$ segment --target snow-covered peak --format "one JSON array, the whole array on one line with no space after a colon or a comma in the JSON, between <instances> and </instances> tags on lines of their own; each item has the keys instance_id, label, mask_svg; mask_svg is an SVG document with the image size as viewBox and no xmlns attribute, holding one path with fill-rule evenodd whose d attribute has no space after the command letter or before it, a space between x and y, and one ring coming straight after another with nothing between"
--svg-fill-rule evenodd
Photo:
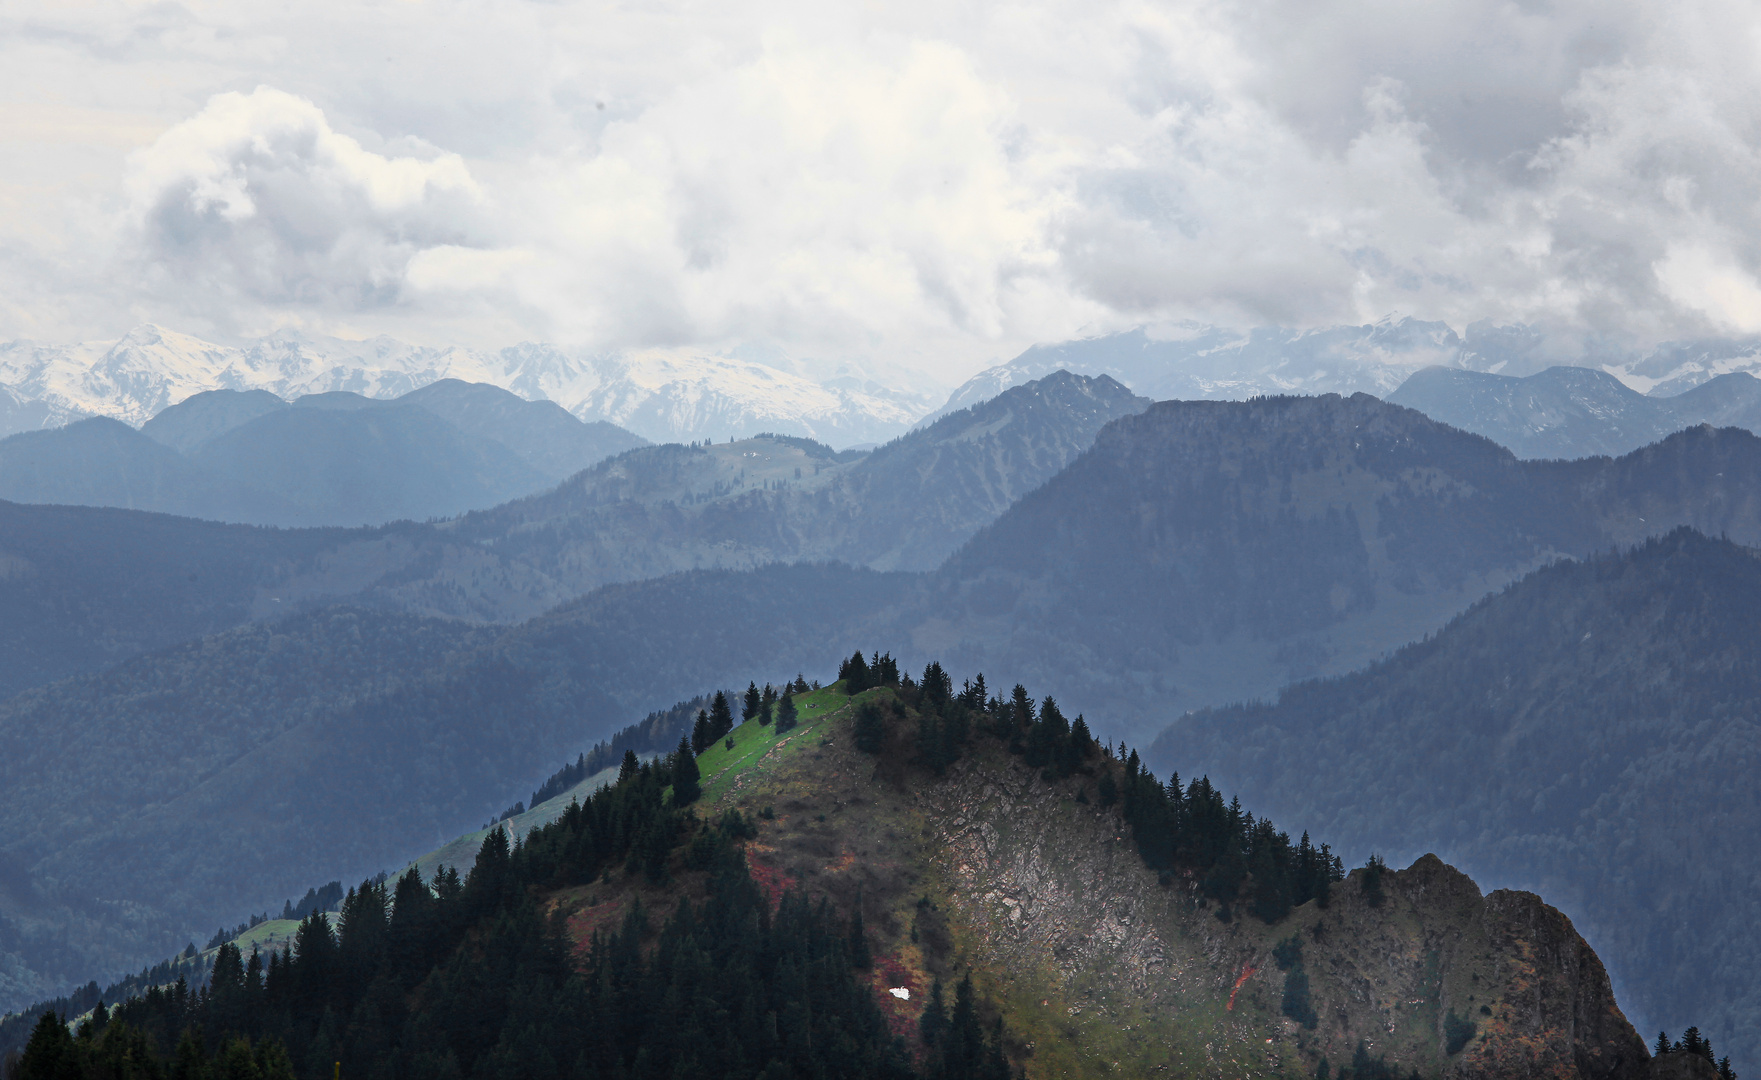
<instances>
[{"instance_id":1,"label":"snow-covered peak","mask_svg":"<svg viewBox=\"0 0 1761 1080\"><path fill-rule=\"evenodd\" d=\"M411 345L388 337L349 341L285 329L240 347L226 346L150 324L137 327L114 342L53 347L24 341L0 345L0 382L14 403L0 420L0 436L27 426L51 426L85 415L105 415L139 425L166 407L207 389L264 390L285 398L341 390L390 399L445 378L498 385L532 400L554 400L584 420L610 420L657 442L747 436L764 430L807 435L840 445L884 441L901 433L933 403L910 393L876 392L849 378L824 384L760 361L691 350L651 350L611 356L588 355L537 342L493 350Z\"/></svg>"}]
</instances>

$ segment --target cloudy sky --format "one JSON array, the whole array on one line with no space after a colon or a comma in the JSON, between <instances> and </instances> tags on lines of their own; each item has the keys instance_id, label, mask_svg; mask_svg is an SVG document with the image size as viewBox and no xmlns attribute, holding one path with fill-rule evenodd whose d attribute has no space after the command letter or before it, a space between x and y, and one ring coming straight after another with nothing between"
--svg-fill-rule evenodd
<instances>
[{"instance_id":1,"label":"cloudy sky","mask_svg":"<svg viewBox=\"0 0 1761 1080\"><path fill-rule=\"evenodd\" d=\"M882 360L952 380L1030 343L1146 322L1312 325L1404 313L1451 322L1523 320L1638 340L1760 330L1761 21L1751 3L1429 3L1233 0L1223 3L769 3L276 2L134 3L17 0L0 11L0 339L78 340L113 336L144 320L226 340L291 325L354 337L385 331L416 341L496 344L537 338L599 348L763 346L806 361Z\"/></svg>"}]
</instances>

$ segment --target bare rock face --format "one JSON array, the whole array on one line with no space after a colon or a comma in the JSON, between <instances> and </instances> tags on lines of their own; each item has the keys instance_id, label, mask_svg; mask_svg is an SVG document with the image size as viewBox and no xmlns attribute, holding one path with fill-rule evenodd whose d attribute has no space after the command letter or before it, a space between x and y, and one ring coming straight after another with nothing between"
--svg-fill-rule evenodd
<instances>
[{"instance_id":1,"label":"bare rock face","mask_svg":"<svg viewBox=\"0 0 1761 1080\"><path fill-rule=\"evenodd\" d=\"M1500 1008L1463 1066L1463 1075L1522 1076L1646 1077L1649 1053L1615 1002L1604 966L1566 917L1531 893L1500 890L1485 898L1484 925L1505 989Z\"/></svg>"},{"instance_id":2,"label":"bare rock face","mask_svg":"<svg viewBox=\"0 0 1761 1080\"><path fill-rule=\"evenodd\" d=\"M988 990L1031 1045L1029 1075L1079 1075L1164 1067L1176 1075L1311 1075L1324 1057L1337 1069L1361 1055L1430 1077L1643 1079L1653 1075L1648 1050L1615 1003L1603 965L1565 916L1529 893L1500 890L1484 897L1469 878L1429 854L1405 870L1384 872L1377 892L1360 869L1336 886L1325 910L1311 902L1272 926L1204 900L1195 881L1176 874L1159 878L1144 867L1117 812L1075 800L1082 784L1051 785L1017 763L961 762L945 782L917 792L916 802L933 831L968 964L998 974ZM1312 1025L1289 1015L1305 978ZM1298 966L1281 970L1274 948L1300 947Z\"/></svg>"}]
</instances>

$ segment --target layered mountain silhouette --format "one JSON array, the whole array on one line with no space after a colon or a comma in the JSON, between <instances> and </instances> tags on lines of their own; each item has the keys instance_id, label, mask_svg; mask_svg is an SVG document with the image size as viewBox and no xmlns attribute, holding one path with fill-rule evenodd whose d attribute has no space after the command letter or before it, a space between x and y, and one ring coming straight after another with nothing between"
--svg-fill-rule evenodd
<instances>
[{"instance_id":1,"label":"layered mountain silhouette","mask_svg":"<svg viewBox=\"0 0 1761 1080\"><path fill-rule=\"evenodd\" d=\"M602 585L697 567L751 567L778 561L836 558L925 569L1086 449L1107 421L1148 406L1109 380L1062 376L1024 386L864 456L789 437L765 437L728 444L641 448L582 473L555 491L436 526L409 522L354 530L250 530L110 511L0 504L0 556L12 570L0 578L0 610L10 611L11 644L0 648L0 695L240 623L340 601L492 621L526 619ZM251 452L244 434L257 424L318 423L386 414L387 408L350 393L312 396L333 408L282 405L271 396L217 391L167 409L140 434L112 420L90 421L140 458L214 486L224 482L153 438L197 453L222 440L244 441L238 456ZM457 413L496 413L499 390L436 384L427 401L451 393ZM519 445L510 427L545 424L549 405L525 402L508 425L474 430ZM72 428L0 441L0 457L41 437L72 438ZM103 571L89 570L80 553L101 552ZM161 617L159 611L200 612L199 618ZM207 557L226 572L198 573ZM332 500L351 491L339 482L328 489ZM288 452L307 466L324 457ZM212 452L216 470L229 467Z\"/></svg>"},{"instance_id":2,"label":"layered mountain silhouette","mask_svg":"<svg viewBox=\"0 0 1761 1080\"><path fill-rule=\"evenodd\" d=\"M1615 373L1661 397L1675 396L1727 373L1761 373L1761 343L1751 338L1668 342L1640 354L1602 343L1590 351L1582 341L1557 340L1538 327L1477 321L1459 332L1447 324L1391 315L1371 324L1326 326L1307 329L1267 326L1243 330L1189 323L1149 327L1056 343L1036 344L1009 362L981 371L955 390L933 418L991 397L1007 388L1060 369L1087 375L1109 374L1134 391L1160 400L1241 400L1262 395L1364 392L1387 397L1418 371L1435 367L1468 373L1497 373L1507 377L1531 376L1561 364L1585 365Z\"/></svg>"},{"instance_id":3,"label":"layered mountain silhouette","mask_svg":"<svg viewBox=\"0 0 1761 1080\"><path fill-rule=\"evenodd\" d=\"M1272 694L1294 675L1346 671L1437 629L1488 592L1565 556L1583 557L1686 525L1752 542L1761 537L1761 439L1737 429L1694 428L1620 459L1525 463L1491 442L1365 396L1159 404L1108 422L1091 449L987 525L933 572L881 571L809 560L743 571L701 569L603 587L518 625L498 628L412 615L398 596L496 596L507 580L488 573L570 539L572 526L515 528L441 549L434 537L476 521L336 534L267 587L291 606L289 586L319 580L373 608L305 615L242 628L29 692L0 705L0 730L17 733L17 753L0 753L0 781L19 794L0 827L0 853L31 888L33 941L60 941L88 895L124 895L159 911L155 925L232 919L255 887L276 897L335 871L339 844L363 872L401 858L411 837L466 828L554 765L554 754L506 725L583 747L683 692L831 670L855 648L889 640L909 666L940 658L956 671L1019 672L1108 739L1153 732L1186 709ZM764 498L788 499L795 468L847 466L823 447L754 439L739 454L776 453L770 474L743 456ZM123 955L136 936L98 911L76 937ZM917 500L966 499L967 486L940 487L918 465ZM50 740L73 765L46 776L31 741ZM446 577L429 570L446 550L484 554ZM266 839L276 858L241 864L238 849ZM669 504L678 517L748 490ZM384 642L368 668L351 667L363 640ZM93 814L96 806L146 806L151 812ZM267 586L253 579L237 591L262 601ZM672 447L684 475L702 459ZM397 827L378 824L395 794ZM424 583L400 595L399 575Z\"/></svg>"},{"instance_id":4,"label":"layered mountain silhouette","mask_svg":"<svg viewBox=\"0 0 1761 1080\"><path fill-rule=\"evenodd\" d=\"M119 421L101 417L76 421L63 427L22 433L0 441L0 495L12 502L147 510L209 520L290 523L300 518L301 510L294 502L260 486L215 473L194 460Z\"/></svg>"},{"instance_id":5,"label":"layered mountain silhouette","mask_svg":"<svg viewBox=\"0 0 1761 1080\"><path fill-rule=\"evenodd\" d=\"M1761 381L1748 372L1725 373L1670 398L1642 395L1606 372L1584 367L1554 367L1525 378L1432 366L1414 374L1386 399L1416 409L1447 424L1491 438L1523 458L1566 458L1624 454L1684 428L1702 424L1761 430Z\"/></svg>"},{"instance_id":6,"label":"layered mountain silhouette","mask_svg":"<svg viewBox=\"0 0 1761 1080\"><path fill-rule=\"evenodd\" d=\"M326 603L343 597L404 610L492 621L524 620L600 586L695 569L748 569L776 562L836 560L878 568L929 569L1027 492L1042 484L1087 449L1106 423L1149 406L1112 380L1058 374L1024 386L869 452L838 451L806 439L771 434L729 443L651 446L610 458L547 492L421 530L360 534L277 587L285 603Z\"/></svg>"},{"instance_id":7,"label":"layered mountain silhouette","mask_svg":"<svg viewBox=\"0 0 1761 1080\"><path fill-rule=\"evenodd\" d=\"M388 402L343 390L307 395L290 404L264 391L209 390L165 409L136 432L117 421L99 418L0 440L0 497L18 502L123 507L243 523L285 526L361 525L449 517L540 490L605 457L645 444L643 440L603 421L585 425L551 402L530 402L493 386L443 380Z\"/></svg>"},{"instance_id":8,"label":"layered mountain silhouette","mask_svg":"<svg viewBox=\"0 0 1761 1080\"><path fill-rule=\"evenodd\" d=\"M1623 552L1552 565L1475 606L1433 637L1353 675L1290 687L1271 703L1199 711L1169 728L1148 756L1157 767L1204 773L1280 818L1300 819L1354 852L1381 850L1393 861L1432 850L1483 879L1541 890L1567 910L1611 964L1619 994L1642 1031L1696 1023L1741 1059L1761 1057L1761 936L1751 915L1761 809L1752 778L1761 756L1761 563L1753 550L1683 529Z\"/></svg>"}]
</instances>

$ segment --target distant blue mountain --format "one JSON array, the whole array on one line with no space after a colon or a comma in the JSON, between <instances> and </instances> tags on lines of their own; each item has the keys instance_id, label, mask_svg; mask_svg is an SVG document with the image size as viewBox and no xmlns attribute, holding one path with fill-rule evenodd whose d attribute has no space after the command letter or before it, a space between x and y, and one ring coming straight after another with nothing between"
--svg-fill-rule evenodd
<instances>
[{"instance_id":1,"label":"distant blue mountain","mask_svg":"<svg viewBox=\"0 0 1761 1080\"><path fill-rule=\"evenodd\" d=\"M530 402L494 386L443 380L399 398L383 401L344 391L307 395L289 403L265 391L208 391L160 411L138 431L112 419L95 419L0 440L0 498L18 502L144 509L222 521L287 526L354 525L448 517L543 490L604 458L647 443L609 422L582 423L551 401Z\"/></svg>"},{"instance_id":2,"label":"distant blue mountain","mask_svg":"<svg viewBox=\"0 0 1761 1080\"><path fill-rule=\"evenodd\" d=\"M1433 366L1417 372L1385 399L1417 410L1431 418L1494 440L1522 458L1576 458L1600 455L1619 456L1699 423L1761 431L1761 381L1744 371L1722 375L1671 398L1642 395L1603 371L1580 367L1554 367L1525 378Z\"/></svg>"}]
</instances>

